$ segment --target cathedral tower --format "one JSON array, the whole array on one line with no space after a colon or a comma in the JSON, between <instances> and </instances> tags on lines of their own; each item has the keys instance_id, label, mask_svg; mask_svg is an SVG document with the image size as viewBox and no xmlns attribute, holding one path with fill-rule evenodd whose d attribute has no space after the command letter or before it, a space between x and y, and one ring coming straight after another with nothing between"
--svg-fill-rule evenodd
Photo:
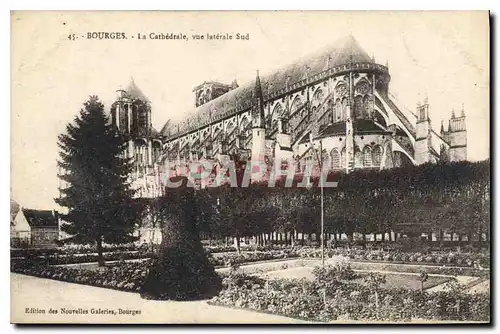
<instances>
[{"instance_id":1,"label":"cathedral tower","mask_svg":"<svg viewBox=\"0 0 500 334\"><path fill-rule=\"evenodd\" d=\"M465 112L462 104L462 108L460 116L456 117L454 112L452 112L452 116L449 122L449 126L450 132L449 131L450 155L450 161L461 161L467 159L467 135L465 119Z\"/></svg>"},{"instance_id":2,"label":"cathedral tower","mask_svg":"<svg viewBox=\"0 0 500 334\"><path fill-rule=\"evenodd\" d=\"M417 164L422 164L430 161L430 155L429 142L431 134L431 122L429 116L429 105L426 97L423 104L417 103L417 117L416 130L415 153L415 160Z\"/></svg>"},{"instance_id":3,"label":"cathedral tower","mask_svg":"<svg viewBox=\"0 0 500 334\"><path fill-rule=\"evenodd\" d=\"M111 105L111 118L112 122L127 139L129 144L127 150L127 156L134 159L136 167L136 175L145 175L153 163L154 157L153 150L151 116L151 108L149 100L137 86L132 78L126 89L117 89L117 100Z\"/></svg>"}]
</instances>

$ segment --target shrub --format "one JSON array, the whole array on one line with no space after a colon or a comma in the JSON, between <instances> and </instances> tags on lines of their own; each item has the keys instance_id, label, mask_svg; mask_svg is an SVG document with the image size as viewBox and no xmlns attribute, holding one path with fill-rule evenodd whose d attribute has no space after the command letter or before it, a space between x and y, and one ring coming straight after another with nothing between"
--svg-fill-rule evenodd
<instances>
[{"instance_id":1,"label":"shrub","mask_svg":"<svg viewBox=\"0 0 500 334\"><path fill-rule=\"evenodd\" d=\"M159 258L153 262L149 269L148 275L141 289L141 296L147 299L155 299L190 300L211 297L219 292L221 288L221 281L219 276L215 273L214 268L209 262L205 254L199 251L194 251L188 247L170 247L162 250Z\"/></svg>"}]
</instances>

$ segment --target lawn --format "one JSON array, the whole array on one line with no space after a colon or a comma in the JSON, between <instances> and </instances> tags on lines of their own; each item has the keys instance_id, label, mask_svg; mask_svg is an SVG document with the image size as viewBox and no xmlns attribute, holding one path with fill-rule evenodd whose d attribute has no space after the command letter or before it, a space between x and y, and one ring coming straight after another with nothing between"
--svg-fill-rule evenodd
<instances>
[{"instance_id":1,"label":"lawn","mask_svg":"<svg viewBox=\"0 0 500 334\"><path fill-rule=\"evenodd\" d=\"M414 290L420 289L420 283L418 280L418 275L403 273L384 273L386 277L386 283L381 286L384 288L398 288L402 287ZM297 279L304 278L312 280L314 278L311 267L299 267L297 268L293 268L273 271L262 274L262 277L270 279L277 278L282 278ZM450 277L434 276L429 276L428 280L424 284L424 289L428 289L435 286L442 284L450 280ZM367 272L363 271L356 271L362 276L354 280L356 282L362 283L363 281L362 275L366 275Z\"/></svg>"}]
</instances>

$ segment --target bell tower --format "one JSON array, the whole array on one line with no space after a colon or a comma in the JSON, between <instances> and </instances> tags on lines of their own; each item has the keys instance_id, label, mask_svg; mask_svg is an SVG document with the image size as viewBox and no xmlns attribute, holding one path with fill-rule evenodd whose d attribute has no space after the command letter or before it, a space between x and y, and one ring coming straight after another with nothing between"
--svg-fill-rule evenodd
<instances>
[{"instance_id":1,"label":"bell tower","mask_svg":"<svg viewBox=\"0 0 500 334\"><path fill-rule=\"evenodd\" d=\"M116 100L111 107L111 120L118 130L127 139L128 143L125 155L129 158L133 158L135 165L135 179L146 176L153 166L153 145L151 115L151 107L149 99L145 96L135 83L132 77L126 89L118 88Z\"/></svg>"}]
</instances>

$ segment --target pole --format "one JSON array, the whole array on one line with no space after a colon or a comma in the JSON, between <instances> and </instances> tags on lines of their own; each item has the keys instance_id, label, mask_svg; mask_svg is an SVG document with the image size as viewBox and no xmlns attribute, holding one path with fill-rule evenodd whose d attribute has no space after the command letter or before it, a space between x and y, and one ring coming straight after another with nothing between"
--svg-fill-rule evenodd
<instances>
[{"instance_id":1,"label":"pole","mask_svg":"<svg viewBox=\"0 0 500 334\"><path fill-rule=\"evenodd\" d=\"M320 139L320 178L319 183L320 181L321 199L321 251L322 267L324 267L324 215L324 208L323 177L323 162L322 157L323 159L322 150L322 142Z\"/></svg>"},{"instance_id":2,"label":"pole","mask_svg":"<svg viewBox=\"0 0 500 334\"><path fill-rule=\"evenodd\" d=\"M322 142L320 139L320 153L318 156L317 151L314 147L314 145L311 139L311 143L313 150L316 154L316 158L318 159L320 170L320 177L319 179L321 195L320 194L321 200L321 239L320 237L321 245L321 257L322 267L324 267L324 203L323 182L323 175L322 146Z\"/></svg>"}]
</instances>

